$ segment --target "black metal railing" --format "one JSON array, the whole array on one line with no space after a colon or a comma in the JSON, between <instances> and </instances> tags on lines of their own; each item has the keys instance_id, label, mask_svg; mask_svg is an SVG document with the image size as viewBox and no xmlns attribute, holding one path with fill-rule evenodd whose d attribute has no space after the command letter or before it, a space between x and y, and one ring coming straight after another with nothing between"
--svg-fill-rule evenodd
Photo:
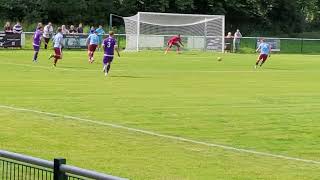
<instances>
[{"instance_id":1,"label":"black metal railing","mask_svg":"<svg viewBox=\"0 0 320 180\"><path fill-rule=\"evenodd\" d=\"M7 160L3 158L0 158L0 179L3 180L49 180L53 179L53 174L52 170L51 170L44 168L28 165L23 163L21 163L14 161Z\"/></svg>"},{"instance_id":2,"label":"black metal railing","mask_svg":"<svg viewBox=\"0 0 320 180\"><path fill-rule=\"evenodd\" d=\"M41 159L10 152L6 151L0 150L0 180L92 180L96 179L101 180L123 180L125 179L105 174L76 167L68 165L66 165L66 160L62 158L56 158L53 162Z\"/></svg>"}]
</instances>

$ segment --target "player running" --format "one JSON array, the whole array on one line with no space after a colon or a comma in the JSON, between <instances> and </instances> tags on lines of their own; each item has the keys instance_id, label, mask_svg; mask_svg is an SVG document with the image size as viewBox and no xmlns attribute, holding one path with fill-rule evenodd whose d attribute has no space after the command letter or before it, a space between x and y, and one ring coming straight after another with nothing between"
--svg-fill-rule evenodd
<instances>
[{"instance_id":1,"label":"player running","mask_svg":"<svg viewBox=\"0 0 320 180\"><path fill-rule=\"evenodd\" d=\"M181 54L180 53L180 49L181 45L183 47L184 45L182 44L180 34L176 35L178 36L174 36L170 38L167 44L168 46L165 52L166 55L170 49L171 49L173 45L177 47L177 53Z\"/></svg>"},{"instance_id":2,"label":"player running","mask_svg":"<svg viewBox=\"0 0 320 180\"><path fill-rule=\"evenodd\" d=\"M264 42L264 39L260 39L260 44L257 49L256 52L260 52L260 54L257 60L255 67L255 69L258 67L259 63L260 63L260 67L265 63L268 58L268 55L270 58L271 54L270 56L271 50L271 46L267 43ZM261 64L260 62L261 61Z\"/></svg>"},{"instance_id":3,"label":"player running","mask_svg":"<svg viewBox=\"0 0 320 180\"><path fill-rule=\"evenodd\" d=\"M63 40L62 29L60 26L57 31L57 33L53 38L54 46L54 50L55 54L50 56L49 59L54 58L54 67L56 67L56 65L59 59L62 59L62 52Z\"/></svg>"},{"instance_id":4,"label":"player running","mask_svg":"<svg viewBox=\"0 0 320 180\"><path fill-rule=\"evenodd\" d=\"M88 53L89 59L89 63L93 63L94 61L94 53L99 44L99 39L98 32L94 30L93 31L88 37L86 42L88 47Z\"/></svg>"},{"instance_id":5,"label":"player running","mask_svg":"<svg viewBox=\"0 0 320 180\"><path fill-rule=\"evenodd\" d=\"M40 48L42 33L43 28L44 27L40 26L36 28L38 29L34 32L33 40L33 44L34 52L33 62L37 62L38 55Z\"/></svg>"},{"instance_id":6,"label":"player running","mask_svg":"<svg viewBox=\"0 0 320 180\"><path fill-rule=\"evenodd\" d=\"M102 46L104 50L103 65L104 63L103 70L104 74L105 72L105 76L107 76L111 67L111 64L113 60L114 56L114 51L115 49L119 58L120 56L120 54L118 49L116 40L114 38L114 32L112 31L109 32L109 37L103 40Z\"/></svg>"}]
</instances>

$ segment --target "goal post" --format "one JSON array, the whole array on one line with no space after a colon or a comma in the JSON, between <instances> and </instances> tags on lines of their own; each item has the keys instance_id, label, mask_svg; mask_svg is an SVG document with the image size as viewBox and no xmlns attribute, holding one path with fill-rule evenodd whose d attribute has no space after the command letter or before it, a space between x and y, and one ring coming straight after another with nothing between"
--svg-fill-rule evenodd
<instances>
[{"instance_id":1,"label":"goal post","mask_svg":"<svg viewBox=\"0 0 320 180\"><path fill-rule=\"evenodd\" d=\"M187 50L197 50L223 52L224 51L225 19L224 15L210 15L188 14L162 13L144 12L139 12L135 15L130 17L124 17L126 36L126 50L131 51L137 51L147 49L157 49L159 50L164 48L169 38L175 35L180 34Z\"/></svg>"}]
</instances>

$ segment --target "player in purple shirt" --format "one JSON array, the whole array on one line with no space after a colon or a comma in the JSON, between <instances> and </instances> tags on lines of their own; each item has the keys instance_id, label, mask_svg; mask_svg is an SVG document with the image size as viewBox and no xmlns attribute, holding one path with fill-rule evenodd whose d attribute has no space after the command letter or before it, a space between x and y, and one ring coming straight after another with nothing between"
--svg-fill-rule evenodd
<instances>
[{"instance_id":1,"label":"player in purple shirt","mask_svg":"<svg viewBox=\"0 0 320 180\"><path fill-rule=\"evenodd\" d=\"M39 26L35 32L33 38L33 43L34 53L33 62L37 62L38 55L40 48L42 33L43 27L41 26Z\"/></svg>"},{"instance_id":2,"label":"player in purple shirt","mask_svg":"<svg viewBox=\"0 0 320 180\"><path fill-rule=\"evenodd\" d=\"M114 51L115 49L119 58L120 56L120 54L118 49L116 40L114 38L114 32L112 31L109 32L109 37L103 40L102 46L104 50L104 55L103 62L104 66L103 67L103 71L105 74L105 76L107 76L111 67L111 64L113 60L114 56Z\"/></svg>"}]
</instances>

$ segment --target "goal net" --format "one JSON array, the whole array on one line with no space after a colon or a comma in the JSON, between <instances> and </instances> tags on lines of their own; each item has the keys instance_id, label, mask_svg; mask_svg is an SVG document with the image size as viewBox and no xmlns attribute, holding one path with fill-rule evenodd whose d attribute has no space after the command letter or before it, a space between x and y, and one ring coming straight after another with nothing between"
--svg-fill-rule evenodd
<instances>
[{"instance_id":1,"label":"goal net","mask_svg":"<svg viewBox=\"0 0 320 180\"><path fill-rule=\"evenodd\" d=\"M174 35L180 34L186 49L193 50L199 50L222 51L224 50L225 18L223 15L206 15L184 14L161 13L139 12L135 15L130 17L124 17L126 36L126 50L133 51L137 51L145 49L162 49L167 45L167 41Z\"/></svg>"}]
</instances>

